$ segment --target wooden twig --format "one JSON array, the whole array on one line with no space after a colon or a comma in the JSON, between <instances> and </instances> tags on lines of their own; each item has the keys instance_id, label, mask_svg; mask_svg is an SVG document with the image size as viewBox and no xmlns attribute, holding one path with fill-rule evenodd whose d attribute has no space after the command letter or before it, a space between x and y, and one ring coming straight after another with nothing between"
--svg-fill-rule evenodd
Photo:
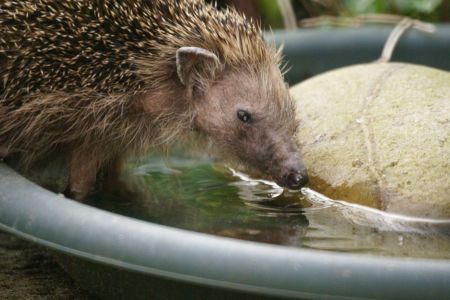
<instances>
[{"instance_id":1,"label":"wooden twig","mask_svg":"<svg viewBox=\"0 0 450 300\"><path fill-rule=\"evenodd\" d=\"M290 0L277 0L283 19L285 29L288 30L293 30L297 29L297 21L295 13L292 4Z\"/></svg>"},{"instance_id":2,"label":"wooden twig","mask_svg":"<svg viewBox=\"0 0 450 300\"><path fill-rule=\"evenodd\" d=\"M405 31L412 27L418 29L422 31L430 32L434 32L435 28L432 24L424 23L417 20L412 19L408 18L403 18L392 31L389 36L385 44L380 58L375 62L381 63L388 62L391 60L393 52L398 42L398 41Z\"/></svg>"},{"instance_id":3,"label":"wooden twig","mask_svg":"<svg viewBox=\"0 0 450 300\"><path fill-rule=\"evenodd\" d=\"M364 14L359 16L351 17L346 17L324 16L313 18L304 19L299 22L300 27L317 27L326 25L333 26L345 26L358 27L362 25L370 23L383 24L397 24L402 21L405 17L396 15L386 14ZM419 30L432 33L435 30L433 25L429 23L422 22L418 20L411 19L413 22L412 27Z\"/></svg>"}]
</instances>

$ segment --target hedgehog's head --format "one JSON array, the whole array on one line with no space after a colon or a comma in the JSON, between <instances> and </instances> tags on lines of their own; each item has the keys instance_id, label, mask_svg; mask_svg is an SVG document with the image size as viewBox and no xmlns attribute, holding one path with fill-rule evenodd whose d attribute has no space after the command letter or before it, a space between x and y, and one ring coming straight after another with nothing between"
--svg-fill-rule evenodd
<instances>
[{"instance_id":1,"label":"hedgehog's head","mask_svg":"<svg viewBox=\"0 0 450 300\"><path fill-rule=\"evenodd\" d=\"M291 98L281 72L277 64L266 64L252 69L247 66L237 67L232 67L222 63L215 54L205 49L193 47L182 47L177 52L177 68L178 78L184 86L187 101L191 101L195 111L195 128L207 136L220 154L247 167L251 173L273 180L283 186L293 189L297 189L305 185L308 180L306 169L301 160L295 138L298 122L296 118L295 104Z\"/></svg>"}]
</instances>

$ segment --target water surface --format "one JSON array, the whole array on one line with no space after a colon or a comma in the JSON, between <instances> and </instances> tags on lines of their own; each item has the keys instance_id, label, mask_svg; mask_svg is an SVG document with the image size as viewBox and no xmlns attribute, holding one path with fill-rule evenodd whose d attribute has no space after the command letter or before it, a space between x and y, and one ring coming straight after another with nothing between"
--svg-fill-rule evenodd
<instances>
[{"instance_id":1,"label":"water surface","mask_svg":"<svg viewBox=\"0 0 450 300\"><path fill-rule=\"evenodd\" d=\"M304 248L381 255L432 258L450 258L450 221L441 221L417 219L387 214L378 210L330 199L308 188L298 191L287 191L270 182L252 179L221 164L215 164L206 157L180 154L165 160L158 156L150 156L140 163L130 164L128 169L117 182L104 179L102 191L94 194L89 201L91 205L132 217L169 226L240 239Z\"/></svg>"}]
</instances>

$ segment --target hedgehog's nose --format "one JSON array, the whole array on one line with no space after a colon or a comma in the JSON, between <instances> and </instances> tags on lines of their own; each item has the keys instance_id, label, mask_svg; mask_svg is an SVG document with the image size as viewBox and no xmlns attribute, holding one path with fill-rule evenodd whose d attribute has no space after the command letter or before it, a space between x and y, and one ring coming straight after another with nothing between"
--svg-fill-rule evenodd
<instances>
[{"instance_id":1,"label":"hedgehog's nose","mask_svg":"<svg viewBox=\"0 0 450 300\"><path fill-rule=\"evenodd\" d=\"M286 175L284 179L286 186L290 189L296 190L299 189L307 184L309 180L306 170L298 171L300 170L291 170L291 172Z\"/></svg>"}]
</instances>

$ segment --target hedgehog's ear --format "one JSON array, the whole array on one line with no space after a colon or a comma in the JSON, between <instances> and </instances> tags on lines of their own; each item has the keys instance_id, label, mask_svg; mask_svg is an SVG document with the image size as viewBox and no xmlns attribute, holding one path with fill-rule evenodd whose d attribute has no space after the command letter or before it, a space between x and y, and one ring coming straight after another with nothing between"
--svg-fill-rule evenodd
<instances>
[{"instance_id":1,"label":"hedgehog's ear","mask_svg":"<svg viewBox=\"0 0 450 300\"><path fill-rule=\"evenodd\" d=\"M220 66L220 62L217 56L212 51L197 47L180 47L176 53L176 65L178 77L181 83L189 89L193 88L196 82L203 81L204 78L199 78L197 77L213 76Z\"/></svg>"}]
</instances>

